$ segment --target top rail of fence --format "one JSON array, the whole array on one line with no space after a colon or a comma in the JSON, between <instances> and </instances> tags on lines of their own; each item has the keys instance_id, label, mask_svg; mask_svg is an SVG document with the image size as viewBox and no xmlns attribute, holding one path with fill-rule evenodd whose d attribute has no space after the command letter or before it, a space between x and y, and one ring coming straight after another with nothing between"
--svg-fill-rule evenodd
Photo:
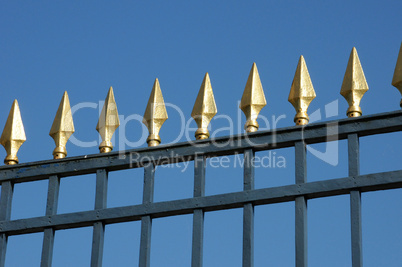
<instances>
[{"instance_id":1,"label":"top rail of fence","mask_svg":"<svg viewBox=\"0 0 402 267\"><path fill-rule=\"evenodd\" d=\"M51 175L57 175L61 177L80 175L95 173L97 169L104 169L111 171L142 167L152 161L156 165L175 163L193 160L195 155L200 154L210 157L229 155L241 153L246 149L251 148L256 151L284 148L294 146L294 142L302 140L309 144L346 139L348 134L356 133L361 136L402 131L402 111L394 111L385 113L316 123L303 126L295 126L251 133L220 137L210 139L162 145L155 147L143 148L105 153L72 157L61 159L32 162L13 165L0 166L0 182L9 181L16 183L46 179Z\"/></svg>"}]
</instances>

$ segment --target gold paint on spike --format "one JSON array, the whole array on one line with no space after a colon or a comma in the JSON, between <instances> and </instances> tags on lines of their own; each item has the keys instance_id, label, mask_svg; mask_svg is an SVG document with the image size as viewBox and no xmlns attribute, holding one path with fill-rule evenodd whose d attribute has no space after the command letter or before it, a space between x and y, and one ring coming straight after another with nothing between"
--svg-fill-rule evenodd
<instances>
[{"instance_id":1,"label":"gold paint on spike","mask_svg":"<svg viewBox=\"0 0 402 267\"><path fill-rule=\"evenodd\" d=\"M106 153L112 151L113 147L111 139L115 131L119 126L120 124L117 107L114 96L112 87L110 87L103 107L99 119L96 129L99 133L101 135L102 141L99 147L100 153Z\"/></svg>"},{"instance_id":2,"label":"gold paint on spike","mask_svg":"<svg viewBox=\"0 0 402 267\"><path fill-rule=\"evenodd\" d=\"M168 117L165 105L160 86L158 79L156 78L154 83L150 97L143 117L143 122L146 126L148 128L149 134L147 141L149 147L158 146L161 142L160 135L159 137L159 132L163 124L167 119Z\"/></svg>"},{"instance_id":3,"label":"gold paint on spike","mask_svg":"<svg viewBox=\"0 0 402 267\"><path fill-rule=\"evenodd\" d=\"M65 91L62 98L59 106L54 120L51 128L49 134L54 140L56 147L53 152L54 159L65 158L67 155L66 144L71 135L75 132L71 110L70 104L68 96L67 91Z\"/></svg>"},{"instance_id":4,"label":"gold paint on spike","mask_svg":"<svg viewBox=\"0 0 402 267\"><path fill-rule=\"evenodd\" d=\"M309 120L307 110L311 102L316 96L307 67L304 57L300 56L295 75L292 83L291 88L289 95L288 100L294 107L297 113L294 118L294 122L298 125L304 125L308 124Z\"/></svg>"},{"instance_id":5,"label":"gold paint on spike","mask_svg":"<svg viewBox=\"0 0 402 267\"><path fill-rule=\"evenodd\" d=\"M260 79L256 64L253 63L246 85L241 99L240 108L245 115L247 120L245 124L245 128L246 132L254 132L258 130L259 126L256 119L257 119L259 113L264 106L266 106L266 101L262 85Z\"/></svg>"},{"instance_id":6,"label":"gold paint on spike","mask_svg":"<svg viewBox=\"0 0 402 267\"><path fill-rule=\"evenodd\" d=\"M396 65L392 82L392 85L398 89L402 96L402 42L401 45L397 61ZM402 107L402 98L400 103L401 109Z\"/></svg>"},{"instance_id":7,"label":"gold paint on spike","mask_svg":"<svg viewBox=\"0 0 402 267\"><path fill-rule=\"evenodd\" d=\"M195 136L197 140L201 139L205 139L209 138L209 132L207 128L211 120L217 113L217 109L210 80L208 72L206 73L201 86L193 108L191 115L196 122L198 127L195 133Z\"/></svg>"},{"instance_id":8,"label":"gold paint on spike","mask_svg":"<svg viewBox=\"0 0 402 267\"><path fill-rule=\"evenodd\" d=\"M18 160L17 153L20 147L26 140L25 132L21 117L19 106L17 100L14 100L2 134L0 138L0 142L4 147L7 153L7 155L4 161L5 164L10 165L18 164Z\"/></svg>"},{"instance_id":9,"label":"gold paint on spike","mask_svg":"<svg viewBox=\"0 0 402 267\"><path fill-rule=\"evenodd\" d=\"M359 105L363 95L367 92L369 88L367 83L365 77L358 55L355 47L353 47L349 59L345 74L340 93L347 101L349 105L347 112L347 117L357 117L362 115L362 111Z\"/></svg>"}]
</instances>

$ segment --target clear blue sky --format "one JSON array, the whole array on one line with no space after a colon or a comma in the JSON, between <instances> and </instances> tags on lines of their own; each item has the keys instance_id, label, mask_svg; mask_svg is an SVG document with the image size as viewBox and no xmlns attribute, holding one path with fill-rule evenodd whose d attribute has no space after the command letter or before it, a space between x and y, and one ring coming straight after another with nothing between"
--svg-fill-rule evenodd
<instances>
[{"instance_id":1,"label":"clear blue sky","mask_svg":"<svg viewBox=\"0 0 402 267\"><path fill-rule=\"evenodd\" d=\"M351 48L356 47L370 89L363 98L361 105L364 115L399 110L400 93L390 84L402 38L401 15L402 1L148 1L1 1L0 10L0 128L4 125L13 100L18 99L27 137L18 154L21 163L51 159L54 143L48 134L63 92L67 89L72 105L93 105L74 112L75 138L84 142L98 141L98 134L95 129L99 114L99 102L104 100L109 87L113 86L119 114L124 118L138 118L143 115L155 77L159 79L165 102L171 104L167 111L169 116L160 133L163 143L187 140L180 136L181 123L180 115L172 106L178 106L188 120L205 72L209 72L219 114L234 118L234 135L243 131L244 114L238 124L238 106L252 63L256 61L268 104L260 113L272 123L272 117L286 116L277 123L278 128L292 126L295 111L287 99L299 57L304 55L317 96L309 107L309 113L320 112L322 120L345 118L348 105L339 93ZM363 194L363 249L365 266L400 266L402 245L402 190ZM309 266L351 266L349 212L349 199L347 195L309 201ZM294 203L256 207L255 234L255 266L294 266ZM205 218L204 266L241 266L242 209L208 213ZM190 266L192 215L153 220L151 266ZM368 173L399 169L402 148L401 133L361 138L361 173ZM104 266L136 266L138 261L140 222L106 226ZM92 228L57 231L54 252L54 266L89 266ZM156 169L155 202L192 197L193 171L191 163L183 173L184 166ZM94 209L95 174L62 179L60 192L59 213ZM141 204L143 171L139 169L110 173L108 207ZM12 219L42 216L45 211L47 181L15 185ZM9 237L6 266L39 266L42 233ZM294 183L294 148L276 151L270 158L282 156L286 162L285 168L274 167L256 168L256 188ZM233 165L236 159L232 156L230 168L207 166L207 195L242 190L242 169ZM308 181L347 177L347 160L346 141L338 142L339 153L334 153L337 163L333 166L308 153ZM114 151L146 146L141 140L143 128L139 120L132 120L116 132ZM97 146L81 147L69 142L67 146L68 156L74 156L99 153ZM225 118L211 121L212 132L229 126ZM324 106L338 100L333 116L326 115ZM325 151L324 145L313 145L314 150ZM136 146L123 145L124 136ZM227 130L221 130L216 136L232 134ZM259 157L269 156L268 152L260 152ZM1 148L0 159L7 154Z\"/></svg>"}]
</instances>

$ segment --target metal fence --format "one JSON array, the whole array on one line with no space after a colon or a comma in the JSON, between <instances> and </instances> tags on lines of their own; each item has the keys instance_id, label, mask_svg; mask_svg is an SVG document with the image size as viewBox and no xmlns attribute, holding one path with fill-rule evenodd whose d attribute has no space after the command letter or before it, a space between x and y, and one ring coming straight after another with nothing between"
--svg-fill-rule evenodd
<instances>
[{"instance_id":1,"label":"metal fence","mask_svg":"<svg viewBox=\"0 0 402 267\"><path fill-rule=\"evenodd\" d=\"M4 266L8 236L44 231L41 266L51 266L55 231L81 227L93 227L91 266L102 266L105 225L109 224L132 221L141 221L141 230L139 267L150 266L150 262L152 219L185 214L193 214L192 266L202 266L203 250L204 214L211 211L239 208L243 208L243 266L253 266L254 238L254 207L260 205L295 201L295 234L296 266L307 266L307 203L310 199L349 194L351 211L351 245L353 266L362 266L362 245L361 192L402 188L402 170L362 175L359 174L359 137L402 131L402 111L385 113L313 124L245 134L236 136L224 137L139 149L13 165L0 167L1 196L0 207L0 266ZM306 182L306 145L344 139L348 141L349 177L312 182ZM254 189L254 156L257 151L286 148L295 147L295 183L291 185L259 189ZM194 198L153 203L155 167L162 164L168 164L185 161L194 161ZM205 196L205 170L206 158L238 154L244 154L244 191L210 196ZM60 179L68 179L72 176L96 173L96 189L94 210L64 214L57 214L58 198ZM108 182L108 173L131 168L144 168L143 204L138 205L110 208L106 208L106 201ZM48 179L48 192L45 216L24 219L10 220L14 184Z\"/></svg>"},{"instance_id":2,"label":"metal fence","mask_svg":"<svg viewBox=\"0 0 402 267\"><path fill-rule=\"evenodd\" d=\"M257 116L266 103L264 93L255 62L253 65L239 106L246 115L245 134L209 139L208 124L217 111L208 72L204 78L192 114L198 126L195 136L198 140L170 145L160 145L159 129L167 118L167 114L158 79L156 78L144 116L144 123L150 132L147 141L149 148L113 152L111 139L115 130L120 125L112 87L109 91L96 128L103 139L99 147L101 154L66 158L67 152L65 146L68 139L74 131L71 110L66 92L63 97L50 132L57 146L53 152L54 160L18 164L17 150L26 139L17 101L14 101L0 141L7 151L6 166L0 166L1 197L0 202L0 267L4 267L8 236L43 232L41 266L52 266L55 231L74 228L93 227L91 266L102 266L105 225L133 221L141 221L139 267L150 267L152 220L157 218L188 214L193 214L193 224L191 266L201 267L203 258L204 216L206 212L239 208L243 208L243 240L242 267L254 266L254 206L285 202L295 202L295 264L299 267L307 267L307 204L310 199L350 194L351 255L353 267L362 267L362 228L361 195L364 192L397 188L402 188L402 170L360 175L359 137L402 131L402 111L398 111L361 117L362 113L359 103L368 86L355 48L352 48L341 91L350 106L347 111L348 119L309 124L307 108L316 95L303 56L300 57L288 99L296 109L295 126L291 127L258 132ZM347 177L313 182L307 182L307 166L306 145L347 139L349 172ZM295 155L295 184L283 186L255 189L255 152L294 147ZM192 198L158 202L154 202L154 178L157 165L194 161L194 190ZM243 154L243 191L205 196L206 158ZM57 213L60 179L96 173L95 210L62 214ZM143 197L142 204L136 205L107 208L108 173L131 168L144 168ZM45 216L11 220L13 192L14 185L39 180L48 180L47 204ZM402 94L402 45L392 83Z\"/></svg>"}]
</instances>

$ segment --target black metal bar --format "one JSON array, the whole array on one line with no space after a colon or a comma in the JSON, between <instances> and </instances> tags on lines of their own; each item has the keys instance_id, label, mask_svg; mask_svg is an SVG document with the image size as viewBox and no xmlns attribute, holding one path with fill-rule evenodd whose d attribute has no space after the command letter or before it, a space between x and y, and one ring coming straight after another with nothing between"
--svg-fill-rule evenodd
<instances>
[{"instance_id":1,"label":"black metal bar","mask_svg":"<svg viewBox=\"0 0 402 267\"><path fill-rule=\"evenodd\" d=\"M249 149L244 151L244 186L243 186L245 191L250 190L254 190L255 188L254 169L254 160L255 154L253 150Z\"/></svg>"},{"instance_id":2,"label":"black metal bar","mask_svg":"<svg viewBox=\"0 0 402 267\"><path fill-rule=\"evenodd\" d=\"M0 208L0 221L3 221L10 220L11 214L11 209L13 193L13 189L14 185L10 182L3 182L1 185L1 189Z\"/></svg>"},{"instance_id":3,"label":"black metal bar","mask_svg":"<svg viewBox=\"0 0 402 267\"><path fill-rule=\"evenodd\" d=\"M93 228L92 255L91 253L91 267L101 267L102 265L103 254L104 242L104 238L105 226L103 222L99 221L94 223ZM105 169L98 169L96 175L96 182L95 205L95 210L99 210L107 208L107 196L108 174Z\"/></svg>"},{"instance_id":4,"label":"black metal bar","mask_svg":"<svg viewBox=\"0 0 402 267\"><path fill-rule=\"evenodd\" d=\"M352 250L352 267L363 267L362 246L362 233L361 210L361 194L359 190L354 190L350 192L351 217L351 228Z\"/></svg>"},{"instance_id":5,"label":"black metal bar","mask_svg":"<svg viewBox=\"0 0 402 267\"><path fill-rule=\"evenodd\" d=\"M193 196L196 197L201 197L205 196L205 176L206 160L204 156L202 155L196 155L195 159L194 160L194 191Z\"/></svg>"},{"instance_id":6,"label":"black metal bar","mask_svg":"<svg viewBox=\"0 0 402 267\"><path fill-rule=\"evenodd\" d=\"M152 219L150 215L145 215L141 217L141 231L140 248L139 263L139 267L149 267L150 265L151 236L152 224ZM155 166L152 162L144 167L144 178L143 201L143 205L145 208L150 207L153 201L154 191L154 182Z\"/></svg>"},{"instance_id":7,"label":"black metal bar","mask_svg":"<svg viewBox=\"0 0 402 267\"><path fill-rule=\"evenodd\" d=\"M55 232L53 228L47 228L44 230L44 234L42 247L41 266L42 267L51 267L52 265L54 242Z\"/></svg>"},{"instance_id":8,"label":"black metal bar","mask_svg":"<svg viewBox=\"0 0 402 267\"><path fill-rule=\"evenodd\" d=\"M305 196L302 195L295 198L295 231L296 267L307 267L308 260L307 249L308 251L307 237L308 233L307 228L307 200ZM304 185L307 181L307 171L306 150L306 146L304 142L300 141L295 143L295 177L296 185Z\"/></svg>"},{"instance_id":9,"label":"black metal bar","mask_svg":"<svg viewBox=\"0 0 402 267\"><path fill-rule=\"evenodd\" d=\"M103 209L107 207L107 192L108 178L108 174L106 170L104 169L98 169L96 175L96 182L95 203L95 210L99 209Z\"/></svg>"},{"instance_id":10,"label":"black metal bar","mask_svg":"<svg viewBox=\"0 0 402 267\"><path fill-rule=\"evenodd\" d=\"M106 224L141 220L142 217L147 217L158 218L177 215L191 214L196 209L202 209L205 211L214 211L235 208L241 208L247 203L251 203L254 205L260 205L293 201L300 196L304 196L309 199L347 194L351 191L359 188L361 192L365 192L389 189L402 188L402 170L372 174L362 175L355 177L350 177L298 184L230 193L225 194L169 201L114 208L108 208L103 210L78 212L67 214L62 214L10 221L0 221L0 233L6 233L10 235L39 232L43 231L46 227L52 227L56 229L67 229L90 226L95 222L102 221Z\"/></svg>"},{"instance_id":11,"label":"black metal bar","mask_svg":"<svg viewBox=\"0 0 402 267\"><path fill-rule=\"evenodd\" d=\"M301 141L295 143L295 180L296 184L302 184L307 183L307 166L306 151L306 147L305 142Z\"/></svg>"},{"instance_id":12,"label":"black metal bar","mask_svg":"<svg viewBox=\"0 0 402 267\"><path fill-rule=\"evenodd\" d=\"M103 252L104 243L104 239L105 225L101 222L95 222L93 226L93 239L92 243L91 262L91 267L100 266L98 267L102 266Z\"/></svg>"},{"instance_id":13,"label":"black metal bar","mask_svg":"<svg viewBox=\"0 0 402 267\"><path fill-rule=\"evenodd\" d=\"M193 213L193 225L192 248L192 260L191 267L202 267L203 263L203 247L204 225L204 211L201 209L195 209ZM205 157L202 155L196 155L194 162L194 197L201 197L205 196Z\"/></svg>"},{"instance_id":14,"label":"black metal bar","mask_svg":"<svg viewBox=\"0 0 402 267\"><path fill-rule=\"evenodd\" d=\"M243 208L243 263L242 267L254 267L254 207L252 203L246 203ZM255 189L254 171L254 152L251 148L244 151L244 191L249 191Z\"/></svg>"},{"instance_id":15,"label":"black metal bar","mask_svg":"<svg viewBox=\"0 0 402 267\"><path fill-rule=\"evenodd\" d=\"M9 181L7 182L3 182L1 186L0 210L0 221L4 221L6 222L10 220L11 214L12 203L13 189L13 184ZM5 265L5 261L8 237L6 233L1 233L0 236L0 267L4 267Z\"/></svg>"},{"instance_id":16,"label":"black metal bar","mask_svg":"<svg viewBox=\"0 0 402 267\"><path fill-rule=\"evenodd\" d=\"M362 237L361 204L361 194L359 190L352 190L350 193L350 201L351 223L351 236L352 258L352 267L363 267L362 246ZM360 173L359 158L359 138L357 134L352 134L348 136L348 149L349 171L349 176L353 177L357 177Z\"/></svg>"},{"instance_id":17,"label":"black metal bar","mask_svg":"<svg viewBox=\"0 0 402 267\"><path fill-rule=\"evenodd\" d=\"M360 165L359 144L359 138L358 134L350 134L348 137L348 152L349 172L349 176L353 177L354 176L358 176L360 173Z\"/></svg>"},{"instance_id":18,"label":"black metal bar","mask_svg":"<svg viewBox=\"0 0 402 267\"><path fill-rule=\"evenodd\" d=\"M53 228L46 228L44 231L41 260L41 267L52 267L52 262L54 243L55 232ZM49 178L48 191L46 209L46 215L53 215L57 214L60 180L58 176L51 176Z\"/></svg>"},{"instance_id":19,"label":"black metal bar","mask_svg":"<svg viewBox=\"0 0 402 267\"><path fill-rule=\"evenodd\" d=\"M349 134L357 133L361 136L401 131L402 127L402 110L387 113L351 118L343 120L317 123L308 125L303 127L297 126L234 136L174 144L162 145L152 148L138 149L75 157L63 159L20 164L12 166L0 166L0 181L10 180L14 183L46 179L51 175L58 175L62 177L95 173L97 169L106 169L110 171L141 167L152 161L156 164L165 164L193 160L196 153L202 153L207 157L227 155L232 155L241 151L251 148L255 151L284 148L293 146L295 142L303 140L308 144L346 139Z\"/></svg>"}]
</instances>

